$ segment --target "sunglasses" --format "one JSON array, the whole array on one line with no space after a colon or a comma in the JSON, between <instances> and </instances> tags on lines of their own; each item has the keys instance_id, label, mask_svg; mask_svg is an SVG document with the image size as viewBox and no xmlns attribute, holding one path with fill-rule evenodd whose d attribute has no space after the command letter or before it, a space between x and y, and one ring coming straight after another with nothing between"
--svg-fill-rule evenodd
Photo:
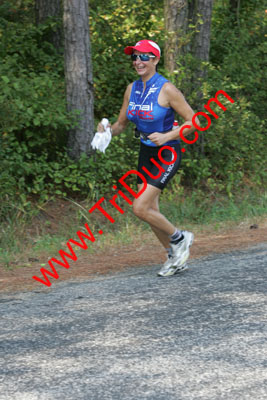
<instances>
[{"instance_id":1,"label":"sunglasses","mask_svg":"<svg viewBox=\"0 0 267 400\"><path fill-rule=\"evenodd\" d=\"M131 54L131 57L132 61L136 61L139 58L140 61L145 62L149 61L150 58L154 58L157 57L153 55L141 54L142 55Z\"/></svg>"}]
</instances>

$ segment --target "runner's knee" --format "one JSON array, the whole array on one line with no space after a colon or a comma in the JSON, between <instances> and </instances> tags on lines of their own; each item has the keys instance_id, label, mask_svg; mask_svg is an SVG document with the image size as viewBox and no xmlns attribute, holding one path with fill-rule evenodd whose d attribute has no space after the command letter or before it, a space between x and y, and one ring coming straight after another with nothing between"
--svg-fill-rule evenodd
<instances>
[{"instance_id":1,"label":"runner's knee","mask_svg":"<svg viewBox=\"0 0 267 400\"><path fill-rule=\"evenodd\" d=\"M133 203L133 211L134 215L143 220L147 219L146 218L147 212L146 206L145 208L141 203Z\"/></svg>"}]
</instances>

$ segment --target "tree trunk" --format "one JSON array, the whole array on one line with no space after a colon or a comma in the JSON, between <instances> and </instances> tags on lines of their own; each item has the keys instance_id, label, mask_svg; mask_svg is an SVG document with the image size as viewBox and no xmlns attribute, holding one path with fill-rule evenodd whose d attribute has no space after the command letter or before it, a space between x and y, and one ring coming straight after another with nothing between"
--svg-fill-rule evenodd
<instances>
[{"instance_id":1,"label":"tree trunk","mask_svg":"<svg viewBox=\"0 0 267 400\"><path fill-rule=\"evenodd\" d=\"M90 154L91 150L91 143L94 132L93 105L93 81L89 27L89 13L88 0L64 0L64 16L63 20L64 24L65 48L65 74L66 86L67 106L70 113L78 113L77 119L77 126L70 130L68 142L68 153L73 159L78 159L82 153Z\"/></svg>"},{"instance_id":2,"label":"tree trunk","mask_svg":"<svg viewBox=\"0 0 267 400\"><path fill-rule=\"evenodd\" d=\"M209 60L210 37L211 23L211 19L213 0L165 0L164 6L165 24L166 39L165 44L165 68L172 73L176 67L176 62L179 56L186 54L188 52L192 53L198 60L205 61ZM199 15L200 16L204 24L199 23Z\"/></svg>"},{"instance_id":3,"label":"tree trunk","mask_svg":"<svg viewBox=\"0 0 267 400\"><path fill-rule=\"evenodd\" d=\"M193 91L197 90L197 101L192 105L195 110L202 110L203 97L201 87L206 75L205 67L202 62L210 60L209 59L211 24L211 20L213 0L165 0L165 26L167 38L165 48L165 68L172 73L177 67L177 61L178 57L190 52L198 62L193 71L188 71L187 83L191 78ZM204 153L204 136L201 134L200 144L201 152Z\"/></svg>"},{"instance_id":4,"label":"tree trunk","mask_svg":"<svg viewBox=\"0 0 267 400\"><path fill-rule=\"evenodd\" d=\"M193 53L195 57L199 62L198 66L197 66L193 76L195 87L197 90L197 101L194 107L198 110L203 110L203 99L202 86L206 77L207 73L205 65L204 66L202 62L209 61L210 41L211 27L211 20L212 12L213 0L193 0L192 2L195 7L195 10L193 18L197 26L197 30L195 34L194 41L192 47ZM205 143L205 135L200 135L199 145L201 154L205 153L204 147ZM198 15L200 15L202 21L200 24L198 21Z\"/></svg>"},{"instance_id":5,"label":"tree trunk","mask_svg":"<svg viewBox=\"0 0 267 400\"><path fill-rule=\"evenodd\" d=\"M48 41L51 42L59 53L62 46L62 35L61 22L62 18L61 5L61 0L35 0L35 18L37 27L40 24L45 23L48 18L52 18L59 23L59 27L48 36Z\"/></svg>"},{"instance_id":6,"label":"tree trunk","mask_svg":"<svg viewBox=\"0 0 267 400\"><path fill-rule=\"evenodd\" d=\"M165 27L166 36L164 51L165 68L172 73L176 67L176 61L180 55L184 54L185 50L186 40L187 25L188 5L188 0L165 0L164 3Z\"/></svg>"},{"instance_id":7,"label":"tree trunk","mask_svg":"<svg viewBox=\"0 0 267 400\"><path fill-rule=\"evenodd\" d=\"M195 40L195 50L194 52L197 59L204 61L208 61L209 59L210 42L211 24L212 8L213 4L213 0L198 0L198 8L197 13L200 14L204 24L199 24L198 29L196 33Z\"/></svg>"},{"instance_id":8,"label":"tree trunk","mask_svg":"<svg viewBox=\"0 0 267 400\"><path fill-rule=\"evenodd\" d=\"M192 47L193 53L197 60L201 61L201 62L210 60L209 59L210 44L211 24L212 8L213 4L213 0L195 0L191 2L195 4L195 9L194 18L197 25L197 30L195 34L193 46ZM202 84L204 78L206 74L205 68L200 64L196 71L195 78ZM197 22L197 15L201 15L202 23Z\"/></svg>"}]
</instances>

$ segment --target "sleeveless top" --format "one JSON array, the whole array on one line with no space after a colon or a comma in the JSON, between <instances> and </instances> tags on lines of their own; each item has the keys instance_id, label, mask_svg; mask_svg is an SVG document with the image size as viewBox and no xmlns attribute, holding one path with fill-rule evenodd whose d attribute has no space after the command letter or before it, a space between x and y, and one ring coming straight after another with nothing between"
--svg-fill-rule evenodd
<instances>
[{"instance_id":1,"label":"sleeveless top","mask_svg":"<svg viewBox=\"0 0 267 400\"><path fill-rule=\"evenodd\" d=\"M174 119L174 110L170 107L166 108L158 104L158 98L161 88L168 80L156 72L146 83L145 92L143 82L141 78L133 83L130 98L129 105L127 109L127 118L136 125L137 130L144 133L152 133L156 132L163 133L172 130ZM141 138L141 140L145 145L153 147L158 147L148 139ZM179 140L173 140L163 144L166 145L179 143Z\"/></svg>"}]
</instances>

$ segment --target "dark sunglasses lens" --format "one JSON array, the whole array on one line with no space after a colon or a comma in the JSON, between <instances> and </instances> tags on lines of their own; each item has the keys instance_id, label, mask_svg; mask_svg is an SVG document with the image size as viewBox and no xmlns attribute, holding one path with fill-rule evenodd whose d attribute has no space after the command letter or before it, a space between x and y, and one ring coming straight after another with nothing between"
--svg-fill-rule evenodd
<instances>
[{"instance_id":1,"label":"dark sunglasses lens","mask_svg":"<svg viewBox=\"0 0 267 400\"><path fill-rule=\"evenodd\" d=\"M138 56L140 60L143 61L149 61L149 59L150 59L148 55L140 55L132 54L131 57L132 61L136 61Z\"/></svg>"},{"instance_id":2,"label":"dark sunglasses lens","mask_svg":"<svg viewBox=\"0 0 267 400\"><path fill-rule=\"evenodd\" d=\"M150 59L148 55L140 55L141 62L142 61L149 61L149 59Z\"/></svg>"}]
</instances>

